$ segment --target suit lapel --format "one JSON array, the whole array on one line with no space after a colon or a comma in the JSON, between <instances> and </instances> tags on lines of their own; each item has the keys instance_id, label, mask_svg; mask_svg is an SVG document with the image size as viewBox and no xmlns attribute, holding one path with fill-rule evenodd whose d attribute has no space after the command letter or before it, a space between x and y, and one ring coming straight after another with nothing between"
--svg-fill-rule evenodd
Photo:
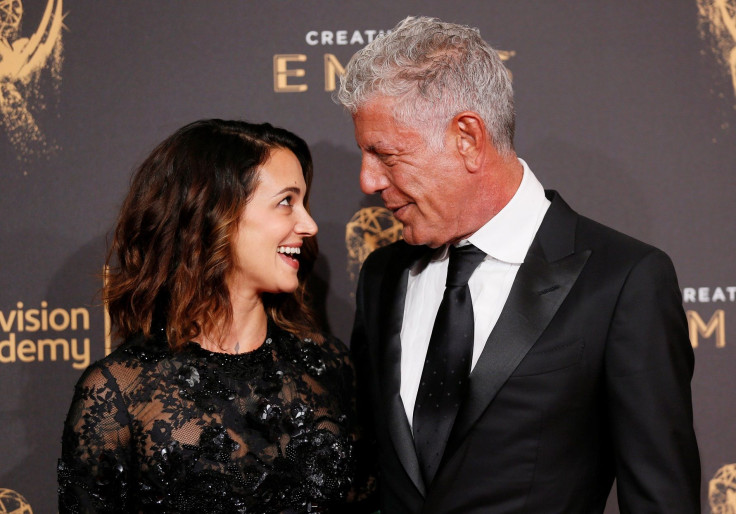
<instances>
[{"instance_id":1,"label":"suit lapel","mask_svg":"<svg viewBox=\"0 0 736 514\"><path fill-rule=\"evenodd\" d=\"M510 293L499 318L470 377L468 394L460 409L447 445L444 460L449 458L548 325L576 281L590 254L590 250L574 252L574 235L577 216L558 196L552 194L552 203L525 259L519 269Z\"/></svg>"},{"instance_id":2,"label":"suit lapel","mask_svg":"<svg viewBox=\"0 0 736 514\"><path fill-rule=\"evenodd\" d=\"M383 279L380 298L381 304L379 325L382 321L381 347L379 367L382 398L386 411L388 429L397 455L408 475L421 494L425 496L425 489L415 451L413 437L404 406L400 396L401 346L400 338L409 270L423 254L427 253L427 247L411 247L389 267Z\"/></svg>"}]
</instances>

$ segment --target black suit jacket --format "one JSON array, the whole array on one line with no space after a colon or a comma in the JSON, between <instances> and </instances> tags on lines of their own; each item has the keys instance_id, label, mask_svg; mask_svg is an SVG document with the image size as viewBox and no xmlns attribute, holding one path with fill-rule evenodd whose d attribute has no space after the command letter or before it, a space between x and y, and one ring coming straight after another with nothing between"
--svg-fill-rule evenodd
<instances>
[{"instance_id":1,"label":"black suit jacket","mask_svg":"<svg viewBox=\"0 0 736 514\"><path fill-rule=\"evenodd\" d=\"M690 382L693 370L693 357L678 284L671 261L663 252L574 213L555 192L546 192L552 203L517 275L507 301L470 378L469 390L453 427L440 468L432 484L422 483L411 432L400 396L400 335L409 267L429 255L429 248L398 242L374 252L364 263L356 295L357 309L351 345L358 374L360 412L375 442L382 514L602 513L613 481L616 477L621 513L699 513L700 464L693 428Z\"/></svg>"}]
</instances>

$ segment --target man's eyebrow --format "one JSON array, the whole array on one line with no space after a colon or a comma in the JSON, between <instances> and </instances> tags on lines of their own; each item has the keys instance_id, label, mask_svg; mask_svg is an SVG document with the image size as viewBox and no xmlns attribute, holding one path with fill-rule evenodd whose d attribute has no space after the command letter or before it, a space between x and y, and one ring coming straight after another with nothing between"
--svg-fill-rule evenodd
<instances>
[{"instance_id":1,"label":"man's eyebrow","mask_svg":"<svg viewBox=\"0 0 736 514\"><path fill-rule=\"evenodd\" d=\"M369 145L365 147L365 151L369 152L370 153L378 154L385 153L385 149L383 148L383 144L382 142L378 142Z\"/></svg>"}]
</instances>

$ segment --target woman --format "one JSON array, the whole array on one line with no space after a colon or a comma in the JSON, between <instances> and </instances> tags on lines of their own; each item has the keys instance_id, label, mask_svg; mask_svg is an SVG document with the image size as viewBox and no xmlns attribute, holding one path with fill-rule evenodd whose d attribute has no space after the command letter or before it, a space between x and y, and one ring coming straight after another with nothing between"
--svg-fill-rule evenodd
<instances>
[{"instance_id":1,"label":"woman","mask_svg":"<svg viewBox=\"0 0 736 514\"><path fill-rule=\"evenodd\" d=\"M114 329L124 343L107 357L89 367L77 385L64 430L62 456L58 467L60 512L224 512L231 513L336 512L354 486L353 372L343 344L320 333L305 301L304 278L316 255L316 224L309 214L307 201L312 174L311 156L304 141L284 129L233 121L209 120L188 124L159 145L138 169L122 209L107 260L110 269L104 294Z\"/></svg>"}]
</instances>

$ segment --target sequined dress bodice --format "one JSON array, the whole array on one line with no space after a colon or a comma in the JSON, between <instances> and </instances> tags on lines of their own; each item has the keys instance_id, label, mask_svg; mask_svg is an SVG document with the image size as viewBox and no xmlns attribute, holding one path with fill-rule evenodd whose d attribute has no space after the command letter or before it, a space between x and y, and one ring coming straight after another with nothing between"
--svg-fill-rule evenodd
<instances>
[{"instance_id":1,"label":"sequined dress bodice","mask_svg":"<svg viewBox=\"0 0 736 514\"><path fill-rule=\"evenodd\" d=\"M171 352L162 337L130 339L106 358L89 367L78 382L63 433L63 448L59 468L59 512L169 512L248 513L261 514L352 511L341 506L353 483L353 373L344 344L332 338L322 343L299 339L271 325L265 343L250 353L235 355L210 352L191 342L181 351Z\"/></svg>"}]
</instances>

